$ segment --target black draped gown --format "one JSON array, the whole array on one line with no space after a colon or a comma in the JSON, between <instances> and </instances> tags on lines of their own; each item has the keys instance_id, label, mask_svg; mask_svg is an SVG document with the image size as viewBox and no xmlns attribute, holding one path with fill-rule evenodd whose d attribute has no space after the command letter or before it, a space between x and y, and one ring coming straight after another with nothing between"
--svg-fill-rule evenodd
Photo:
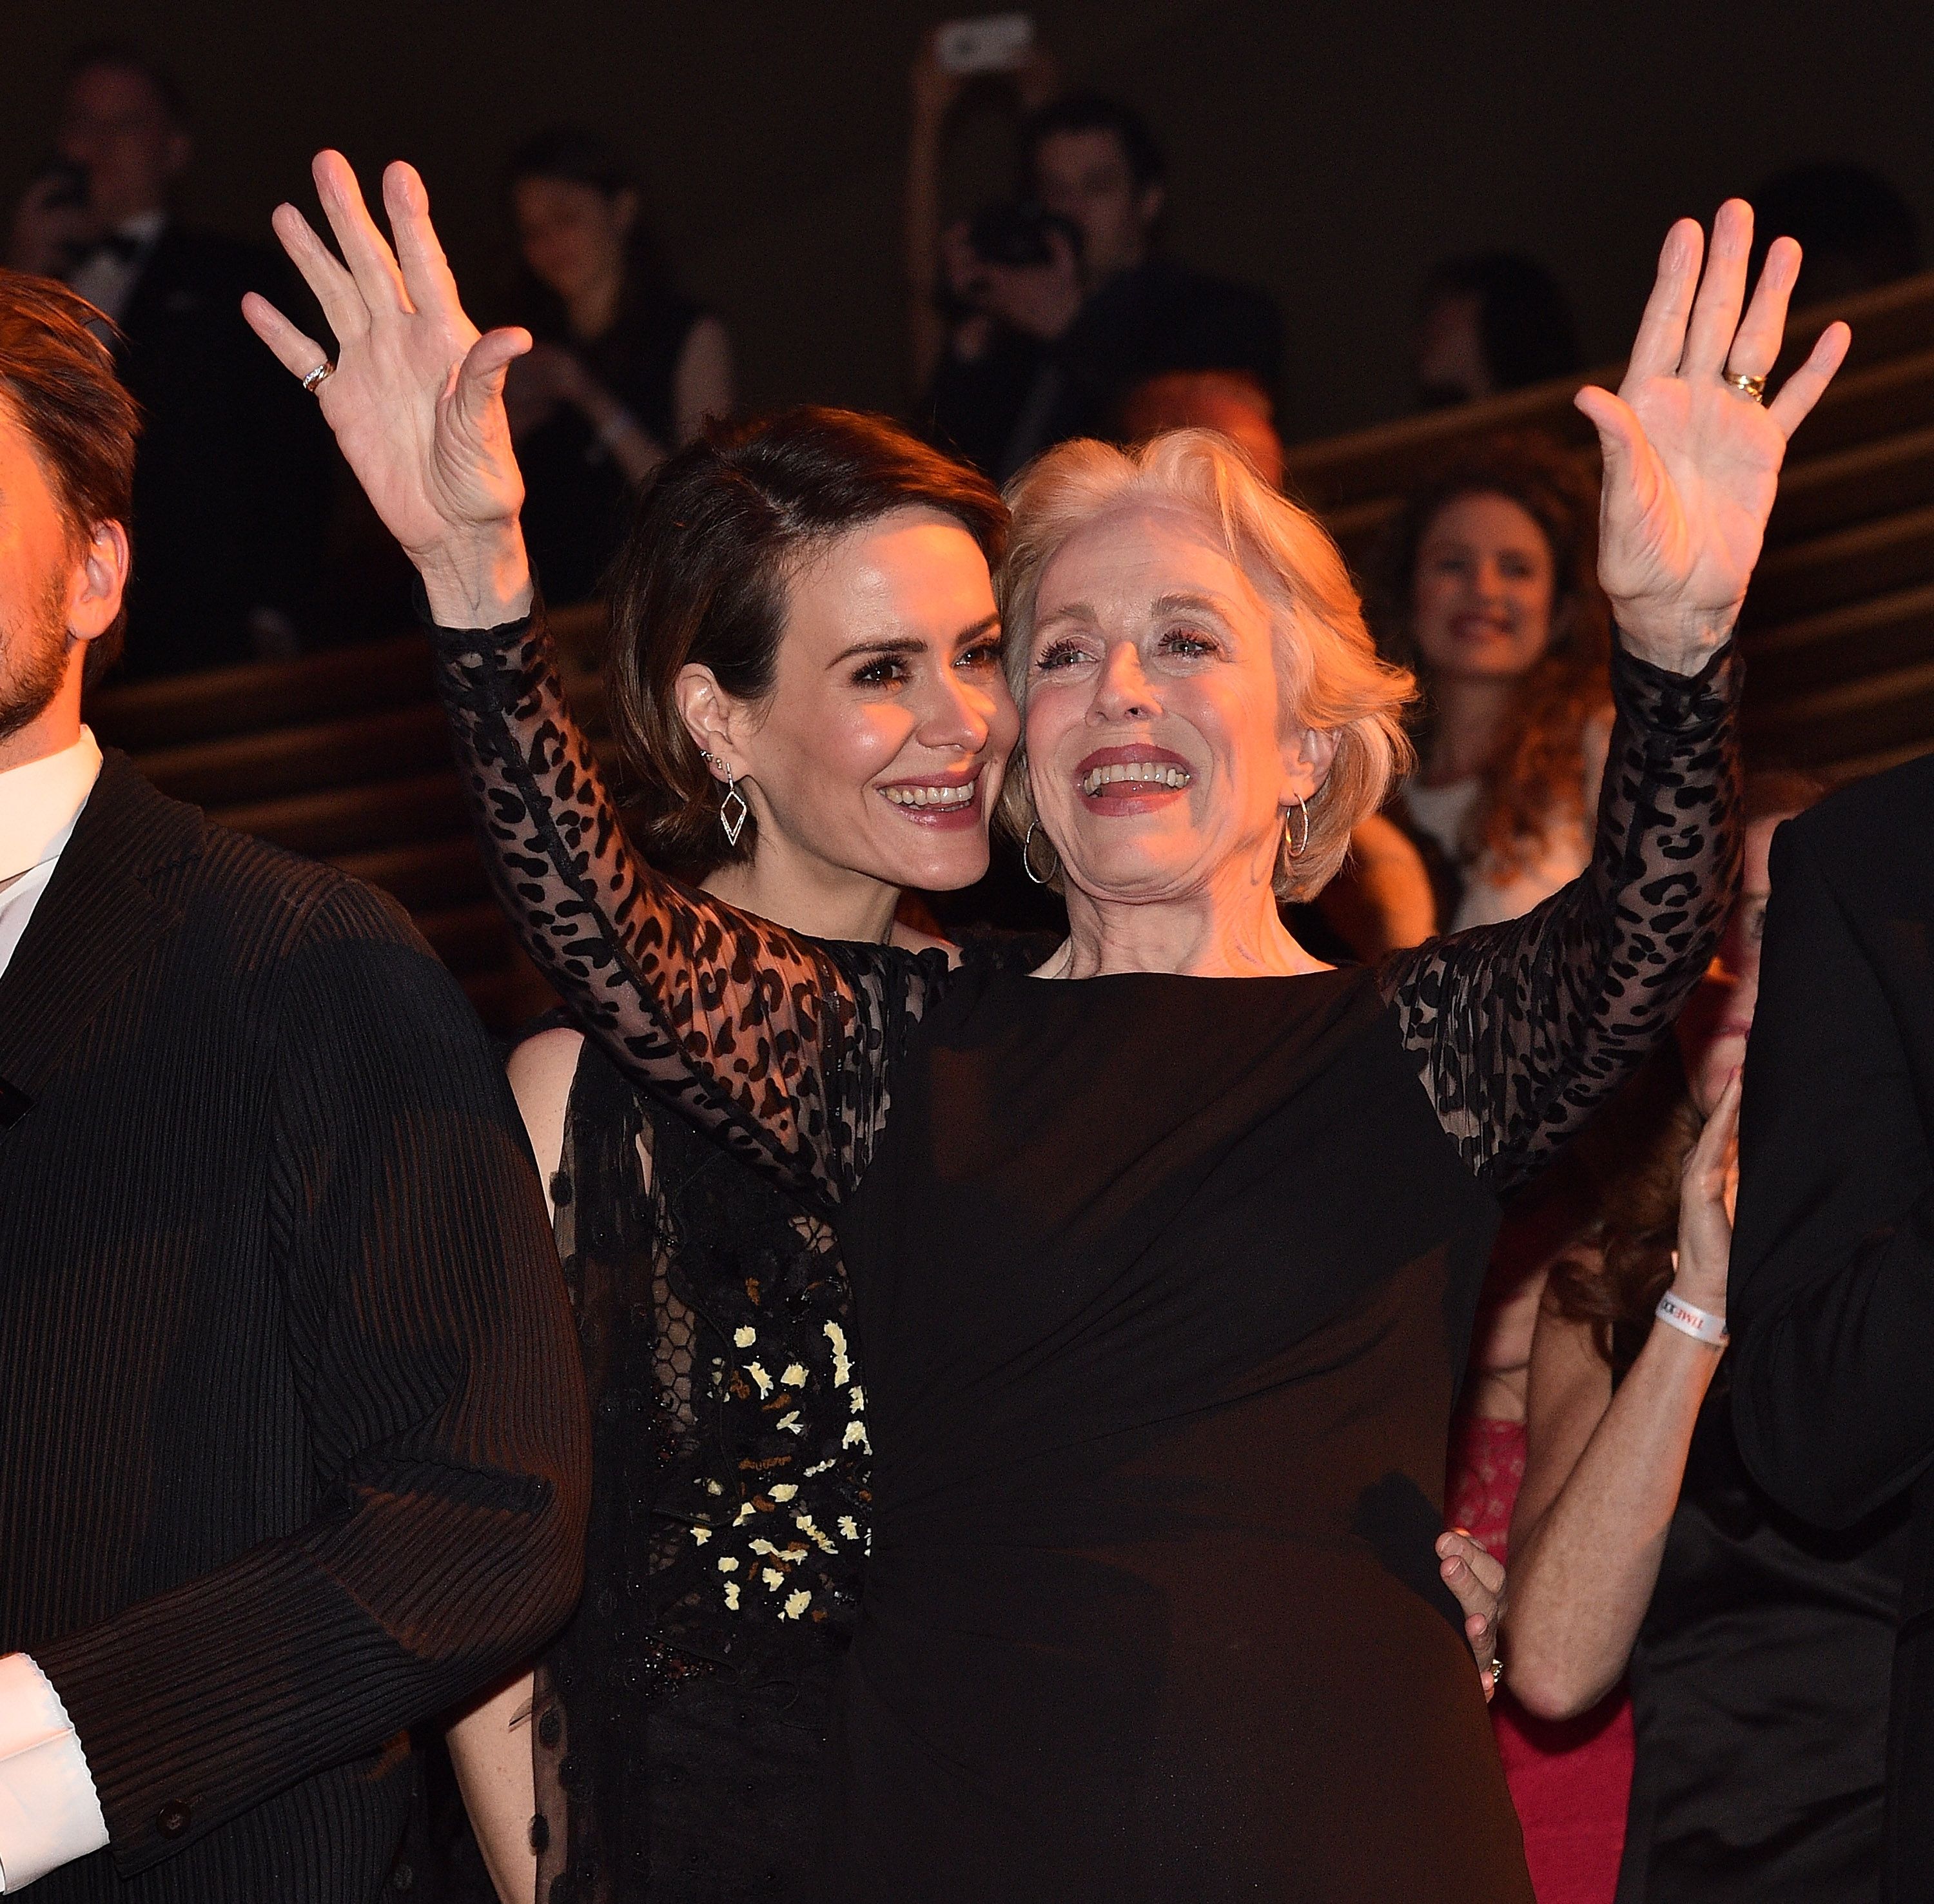
<instances>
[{"instance_id":1,"label":"black draped gown","mask_svg":"<svg viewBox=\"0 0 1934 1904\"><path fill-rule=\"evenodd\" d=\"M559 697L540 625L438 634L441 682L503 899L581 1023L646 1090L829 1217L853 1288L875 1460L873 1550L828 1753L825 1892L843 1900L1243 1898L1529 1904L1522 1848L1457 1610L1436 1576L1447 1424L1501 1190L1537 1167L1663 1034L1716 943L1738 862L1732 658L1683 680L1622 655L1613 676L1619 712L1593 867L1526 918L1434 942L1369 970L1235 981L1133 974L1053 983L880 946L817 943L676 886L628 850L586 746Z\"/></svg>"}]
</instances>

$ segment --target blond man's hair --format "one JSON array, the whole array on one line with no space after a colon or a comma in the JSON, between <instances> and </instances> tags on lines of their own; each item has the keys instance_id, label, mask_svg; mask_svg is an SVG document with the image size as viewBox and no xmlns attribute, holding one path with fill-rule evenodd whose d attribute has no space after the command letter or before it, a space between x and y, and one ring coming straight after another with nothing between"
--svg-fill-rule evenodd
<instances>
[{"instance_id":1,"label":"blond man's hair","mask_svg":"<svg viewBox=\"0 0 1934 1904\"><path fill-rule=\"evenodd\" d=\"M1188 509L1213 526L1231 559L1276 611L1273 647L1285 713L1297 726L1334 733L1337 747L1330 773L1309 806L1307 846L1294 859L1279 854L1276 891L1285 901L1311 899L1336 875L1347 854L1353 828L1382 807L1391 785L1412 761L1402 712L1416 692L1413 676L1378 655L1342 554L1315 517L1267 485L1237 446L1215 432L1191 429L1167 432L1127 451L1092 439L1068 441L1044 453L1008 485L1013 529L995 581L1006 640L1006 667L1016 702L1025 713L1039 588L1047 566L1074 533L1116 509L1150 504ZM1005 780L998 818L1016 839L1024 841L1038 817L1028 779L1024 734Z\"/></svg>"}]
</instances>

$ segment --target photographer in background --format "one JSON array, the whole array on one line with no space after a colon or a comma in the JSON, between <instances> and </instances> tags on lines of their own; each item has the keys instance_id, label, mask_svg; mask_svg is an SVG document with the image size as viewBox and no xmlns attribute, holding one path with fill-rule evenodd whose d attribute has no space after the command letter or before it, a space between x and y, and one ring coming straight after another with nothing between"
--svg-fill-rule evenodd
<instances>
[{"instance_id":1,"label":"photographer in background","mask_svg":"<svg viewBox=\"0 0 1934 1904\"><path fill-rule=\"evenodd\" d=\"M1074 435L1107 434L1131 387L1164 371L1244 372L1270 390L1279 375L1282 345L1279 315L1264 294L1211 278L1153 254L1156 230L1165 201L1165 161L1145 122L1131 107L1090 92L1040 103L1052 86L1052 68L1021 16L943 26L924 44L914 71L906 242L913 295L913 351L923 422L937 438L1002 481L1041 450ZM1023 139L1023 200L940 231L938 175L945 120L975 71L1008 73L1029 117ZM970 29L991 29L1011 24L1003 64L976 63Z\"/></svg>"},{"instance_id":2,"label":"photographer in background","mask_svg":"<svg viewBox=\"0 0 1934 1904\"><path fill-rule=\"evenodd\" d=\"M181 97L167 74L127 49L100 45L78 53L68 68L52 163L25 194L15 215L8 262L18 270L61 279L119 326L116 368L145 417L135 473L134 508L143 547L142 574L130 592L128 672L150 676L297 651L312 613L330 481L329 444L312 401L267 363L239 314L246 291L286 295L289 279L280 261L255 248L183 227L170 204L194 150Z\"/></svg>"}]
</instances>

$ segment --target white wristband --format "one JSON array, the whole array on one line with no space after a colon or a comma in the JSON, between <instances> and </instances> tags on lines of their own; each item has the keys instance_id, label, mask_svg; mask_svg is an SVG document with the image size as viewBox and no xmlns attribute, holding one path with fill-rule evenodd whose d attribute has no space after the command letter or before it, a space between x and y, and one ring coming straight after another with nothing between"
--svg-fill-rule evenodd
<instances>
[{"instance_id":1,"label":"white wristband","mask_svg":"<svg viewBox=\"0 0 1934 1904\"><path fill-rule=\"evenodd\" d=\"M1668 1289L1661 1297L1655 1312L1657 1319L1706 1345L1719 1349L1725 1347L1729 1339L1726 1319L1684 1301Z\"/></svg>"}]
</instances>

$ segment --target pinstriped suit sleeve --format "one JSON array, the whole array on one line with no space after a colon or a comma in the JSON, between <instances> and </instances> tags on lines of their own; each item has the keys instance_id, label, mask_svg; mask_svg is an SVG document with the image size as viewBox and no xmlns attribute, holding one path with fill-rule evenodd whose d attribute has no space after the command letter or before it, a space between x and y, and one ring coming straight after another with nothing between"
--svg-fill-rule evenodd
<instances>
[{"instance_id":1,"label":"pinstriped suit sleeve","mask_svg":"<svg viewBox=\"0 0 1934 1904\"><path fill-rule=\"evenodd\" d=\"M579 1360L529 1150L488 1041L448 974L377 895L345 881L324 893L287 957L271 1078L274 1153L267 1219L285 1298L290 1363L311 1447L319 1496L307 1522L168 1592L32 1650L66 1707L93 1773L119 1869L131 1875L310 1773L360 1758L524 1658L568 1616L578 1589L589 1454Z\"/></svg>"}]
</instances>

